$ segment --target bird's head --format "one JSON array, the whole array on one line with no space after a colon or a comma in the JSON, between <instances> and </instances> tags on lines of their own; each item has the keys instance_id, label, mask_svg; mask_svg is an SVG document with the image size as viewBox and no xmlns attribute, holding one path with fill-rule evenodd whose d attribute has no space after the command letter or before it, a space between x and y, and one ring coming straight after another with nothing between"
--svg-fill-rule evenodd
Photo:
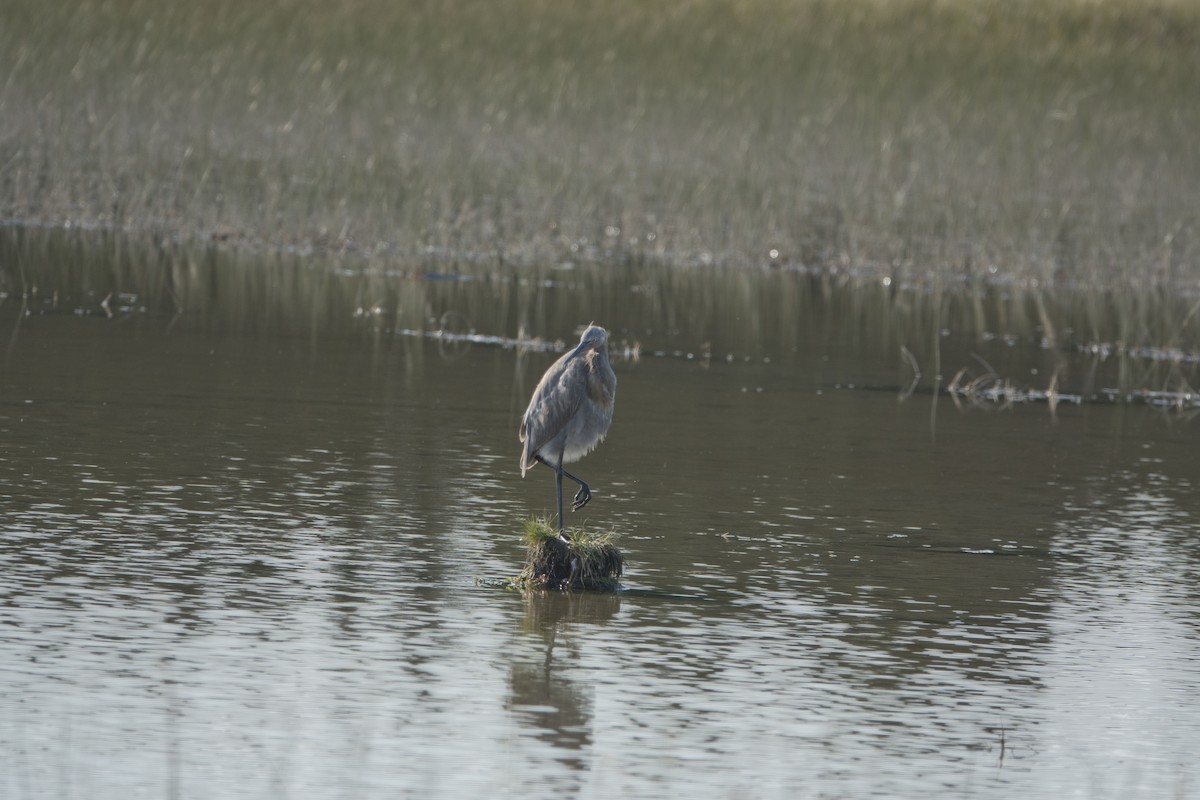
<instances>
[{"instance_id":1,"label":"bird's head","mask_svg":"<svg viewBox=\"0 0 1200 800\"><path fill-rule=\"evenodd\" d=\"M599 349L606 347L608 339L608 332L603 328L592 323L583 331L580 341L579 349L585 350L594 348Z\"/></svg>"}]
</instances>

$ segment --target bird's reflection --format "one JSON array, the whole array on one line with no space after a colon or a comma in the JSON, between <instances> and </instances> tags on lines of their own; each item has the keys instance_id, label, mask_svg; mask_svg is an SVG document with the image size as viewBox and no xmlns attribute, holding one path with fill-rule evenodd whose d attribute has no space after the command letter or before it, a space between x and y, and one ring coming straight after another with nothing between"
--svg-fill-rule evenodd
<instances>
[{"instance_id":1,"label":"bird's reflection","mask_svg":"<svg viewBox=\"0 0 1200 800\"><path fill-rule=\"evenodd\" d=\"M620 610L620 597L615 594L530 591L524 593L525 613L521 629L530 638L539 637L544 650L540 663L515 663L510 669L510 691L507 706L522 725L529 728L539 740L556 748L560 761L574 770L585 771L589 768L590 752L593 737L594 687L581 685L564 677L563 665L577 654L579 644L590 626L606 624Z\"/></svg>"}]
</instances>

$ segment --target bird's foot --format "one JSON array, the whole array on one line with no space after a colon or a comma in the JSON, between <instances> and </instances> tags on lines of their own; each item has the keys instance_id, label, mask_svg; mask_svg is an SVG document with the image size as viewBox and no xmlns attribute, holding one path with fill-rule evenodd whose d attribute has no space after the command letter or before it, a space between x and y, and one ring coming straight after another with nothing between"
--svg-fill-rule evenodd
<instances>
[{"instance_id":1,"label":"bird's foot","mask_svg":"<svg viewBox=\"0 0 1200 800\"><path fill-rule=\"evenodd\" d=\"M587 485L583 485L575 496L571 510L576 511L585 506L591 499L592 495L588 486Z\"/></svg>"}]
</instances>

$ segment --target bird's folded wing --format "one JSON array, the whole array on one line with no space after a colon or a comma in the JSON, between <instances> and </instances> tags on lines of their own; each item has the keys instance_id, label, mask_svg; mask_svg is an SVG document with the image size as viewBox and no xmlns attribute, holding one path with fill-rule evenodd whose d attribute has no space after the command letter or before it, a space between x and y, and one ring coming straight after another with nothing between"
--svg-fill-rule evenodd
<instances>
[{"instance_id":1,"label":"bird's folded wing","mask_svg":"<svg viewBox=\"0 0 1200 800\"><path fill-rule=\"evenodd\" d=\"M522 467L527 468L533 464L533 457L543 447L562 432L579 409L584 399L587 381L585 364L580 359L568 363L563 371L557 374L553 380L546 381L538 386L522 421L519 438L526 443L522 459Z\"/></svg>"}]
</instances>

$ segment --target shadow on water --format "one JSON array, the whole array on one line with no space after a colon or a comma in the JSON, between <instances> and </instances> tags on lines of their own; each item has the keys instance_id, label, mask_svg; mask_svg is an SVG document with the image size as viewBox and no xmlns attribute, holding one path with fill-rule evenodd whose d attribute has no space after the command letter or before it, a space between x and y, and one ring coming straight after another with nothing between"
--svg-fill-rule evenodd
<instances>
[{"instance_id":1,"label":"shadow on water","mask_svg":"<svg viewBox=\"0 0 1200 800\"><path fill-rule=\"evenodd\" d=\"M521 596L525 611L521 632L545 650L541 663L513 663L510 675L510 694L507 707L523 726L533 731L539 742L562 753L561 758L571 770L586 769L590 759L582 758L579 752L590 748L594 737L594 687L585 682L567 680L557 669L563 660L577 660L579 639L587 636L588 627L610 623L621 609L620 595L613 593L522 592Z\"/></svg>"}]
</instances>

